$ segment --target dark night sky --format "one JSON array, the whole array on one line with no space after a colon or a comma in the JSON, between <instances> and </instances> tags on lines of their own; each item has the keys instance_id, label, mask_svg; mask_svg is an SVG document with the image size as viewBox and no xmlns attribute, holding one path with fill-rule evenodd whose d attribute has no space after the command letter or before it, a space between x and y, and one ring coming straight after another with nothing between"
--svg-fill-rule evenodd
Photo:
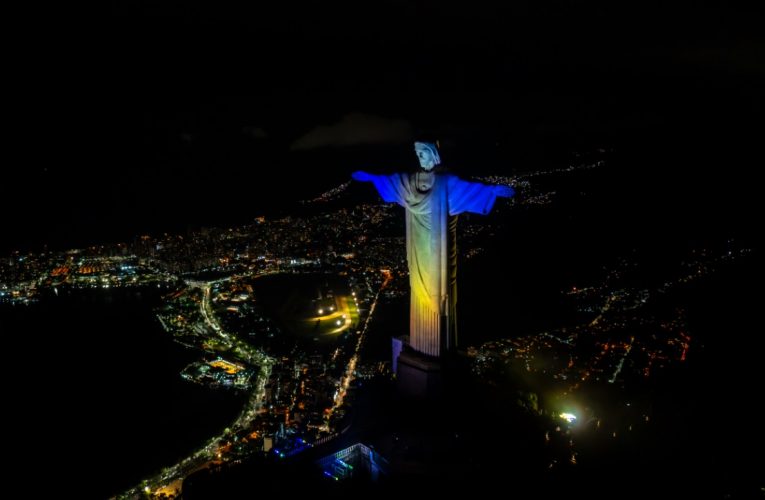
<instances>
[{"instance_id":1,"label":"dark night sky","mask_svg":"<svg viewBox=\"0 0 765 500\"><path fill-rule=\"evenodd\" d=\"M35 56L18 55L20 87L13 100L19 119L11 137L24 148L2 185L3 199L15 211L0 250L34 247L47 241L55 246L128 238L139 232L241 222L226 211L234 208L246 221L279 193L305 194L337 183L358 167L382 166L410 152L411 135L424 132L450 140L459 162L534 168L573 148L615 147L635 152L635 162L663 157L662 176L699 190L716 189L722 170L733 187L745 185L750 167L762 164L751 157L760 134L764 75L763 8L719 1L702 8L691 2L542 2L528 1L480 5L402 0L381 2L252 2L248 8L220 2L113 2L42 23L26 46ZM716 173L700 174L703 162Z\"/></svg>"}]
</instances>

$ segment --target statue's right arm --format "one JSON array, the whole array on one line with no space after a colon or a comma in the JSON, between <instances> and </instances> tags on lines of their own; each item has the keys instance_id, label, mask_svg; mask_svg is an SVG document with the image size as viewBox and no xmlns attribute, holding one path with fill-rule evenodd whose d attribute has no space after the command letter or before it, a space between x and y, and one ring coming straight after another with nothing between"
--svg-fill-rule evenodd
<instances>
[{"instance_id":1,"label":"statue's right arm","mask_svg":"<svg viewBox=\"0 0 765 500\"><path fill-rule=\"evenodd\" d=\"M364 182L369 182L373 180L373 175L363 171L356 171L352 173L352 178L357 181Z\"/></svg>"},{"instance_id":2,"label":"statue's right arm","mask_svg":"<svg viewBox=\"0 0 765 500\"><path fill-rule=\"evenodd\" d=\"M352 172L352 178L357 181L364 182L371 182L374 186L385 202L395 202L405 207L405 200L407 195L406 184L402 178L402 174L383 174L379 175L361 171Z\"/></svg>"}]
</instances>

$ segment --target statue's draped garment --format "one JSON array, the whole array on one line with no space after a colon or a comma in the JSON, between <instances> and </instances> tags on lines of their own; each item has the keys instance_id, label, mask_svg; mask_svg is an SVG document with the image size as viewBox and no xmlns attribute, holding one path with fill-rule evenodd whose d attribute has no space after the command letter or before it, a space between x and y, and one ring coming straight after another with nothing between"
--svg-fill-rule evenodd
<instances>
[{"instance_id":1,"label":"statue's draped garment","mask_svg":"<svg viewBox=\"0 0 765 500\"><path fill-rule=\"evenodd\" d=\"M436 174L432 187L425 192L417 189L417 174L398 173L390 175L378 175L370 174L371 180L384 201L397 203L406 208L406 243L411 292L410 315L410 345L417 351L432 356L439 356L456 345L456 229L457 215L463 212L486 214L490 212L496 199L495 186L466 181L450 174Z\"/></svg>"}]
</instances>

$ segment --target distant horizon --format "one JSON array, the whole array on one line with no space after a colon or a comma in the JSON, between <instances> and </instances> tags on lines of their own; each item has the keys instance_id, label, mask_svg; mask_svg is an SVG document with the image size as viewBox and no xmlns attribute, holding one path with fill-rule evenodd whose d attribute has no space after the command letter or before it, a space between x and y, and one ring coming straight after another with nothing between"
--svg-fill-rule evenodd
<instances>
[{"instance_id":1,"label":"distant horizon","mask_svg":"<svg viewBox=\"0 0 765 500\"><path fill-rule=\"evenodd\" d=\"M243 170L240 162L225 171L191 162L189 169L172 168L153 172L148 168L139 174L128 169L109 178L84 169L80 174L66 169L24 173L35 195L29 196L24 189L11 191L9 207L13 207L0 248L0 256L13 252L40 252L45 248L61 250L130 241L144 234L181 234L204 227L238 227L261 215L282 213L301 199L309 199L350 179L350 172L360 168L383 172L415 168L416 160L408 144L400 145L362 145L351 148L329 148L290 154L303 158L290 168L265 169L261 166ZM606 152L609 161L603 166L623 182L636 183L632 189L647 189L678 198L669 208L683 210L696 206L703 212L718 212L718 217L730 218L737 224L753 217L754 184L749 181L754 174L745 156L749 150L739 150L719 142L707 153L680 150L681 146L651 145L644 151L614 148ZM565 149L547 159L539 157L535 164L520 165L492 150L477 151L473 163L460 157L469 153L461 144L462 151L446 163L457 164L457 173L469 177L478 175L532 172L543 163L560 168L583 160L575 154L597 155L598 146L588 150ZM647 210L658 201L653 193L646 196ZM371 154L376 151L387 151L388 161ZM68 184L89 186L80 194ZM336 166L326 171L320 165L324 163ZM368 193L368 202L377 199L373 193ZM95 195L96 206L88 206ZM213 187L209 194L199 190Z\"/></svg>"}]
</instances>

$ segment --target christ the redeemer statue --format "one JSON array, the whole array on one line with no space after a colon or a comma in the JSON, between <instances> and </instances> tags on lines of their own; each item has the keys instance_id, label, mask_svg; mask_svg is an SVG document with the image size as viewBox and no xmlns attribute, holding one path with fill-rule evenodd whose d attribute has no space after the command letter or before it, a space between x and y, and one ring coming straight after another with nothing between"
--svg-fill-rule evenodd
<instances>
[{"instance_id":1,"label":"christ the redeemer statue","mask_svg":"<svg viewBox=\"0 0 765 500\"><path fill-rule=\"evenodd\" d=\"M453 175L435 172L434 168L440 164L440 156L436 145L428 142L415 142L415 151L422 169L414 173L399 173L388 175L376 175L361 171L354 172L352 176L356 181L372 182L385 202L397 202L406 209L406 247L411 289L410 330L410 345L414 350L427 355L437 357L456 345L456 216L463 212L489 214L497 197L512 197L515 191L507 186L465 181Z\"/></svg>"}]
</instances>

